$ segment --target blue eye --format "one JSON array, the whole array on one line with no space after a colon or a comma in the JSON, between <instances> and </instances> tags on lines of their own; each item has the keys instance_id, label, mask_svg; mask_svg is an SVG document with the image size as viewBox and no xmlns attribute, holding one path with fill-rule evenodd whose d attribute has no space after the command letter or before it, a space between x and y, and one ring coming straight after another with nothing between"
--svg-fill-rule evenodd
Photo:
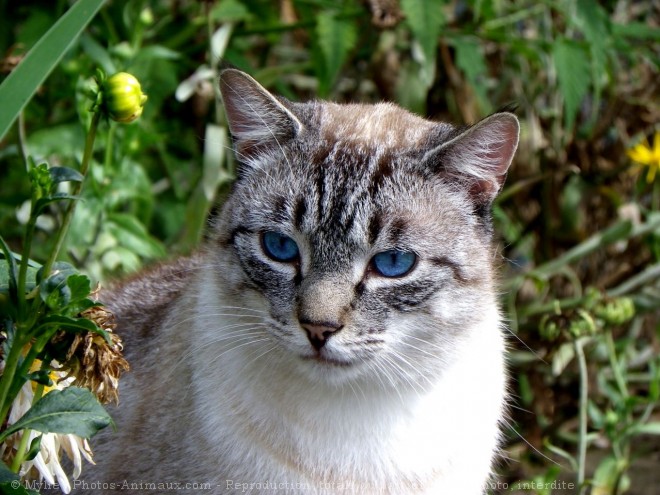
<instances>
[{"instance_id":1,"label":"blue eye","mask_svg":"<svg viewBox=\"0 0 660 495\"><path fill-rule=\"evenodd\" d=\"M400 277L409 273L415 264L417 258L415 254L411 252L392 249L378 253L372 258L371 263L374 269L381 275L387 277Z\"/></svg>"},{"instance_id":2,"label":"blue eye","mask_svg":"<svg viewBox=\"0 0 660 495\"><path fill-rule=\"evenodd\" d=\"M291 238L283 234L271 231L269 231L262 234L262 249L267 256L276 261L283 262L290 262L296 260L299 256L299 250L295 241Z\"/></svg>"}]
</instances>

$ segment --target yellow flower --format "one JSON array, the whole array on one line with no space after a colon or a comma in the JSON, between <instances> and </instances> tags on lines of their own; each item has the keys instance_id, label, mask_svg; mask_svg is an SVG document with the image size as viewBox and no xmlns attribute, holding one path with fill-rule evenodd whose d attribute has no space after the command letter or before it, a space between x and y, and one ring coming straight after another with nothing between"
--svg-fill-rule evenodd
<instances>
[{"instance_id":1,"label":"yellow flower","mask_svg":"<svg viewBox=\"0 0 660 495\"><path fill-rule=\"evenodd\" d=\"M119 72L108 78L102 85L103 103L107 111L110 118L118 122L125 123L129 123L137 119L142 113L144 104L147 100L147 96L142 93L139 81L131 74L124 72Z\"/></svg>"},{"instance_id":2,"label":"yellow flower","mask_svg":"<svg viewBox=\"0 0 660 495\"><path fill-rule=\"evenodd\" d=\"M647 182L651 183L654 181L656 174L660 168L660 131L655 131L654 138L653 147L650 146L646 138L632 148L627 151L627 155L634 161L642 165L650 167L647 173Z\"/></svg>"}]
</instances>

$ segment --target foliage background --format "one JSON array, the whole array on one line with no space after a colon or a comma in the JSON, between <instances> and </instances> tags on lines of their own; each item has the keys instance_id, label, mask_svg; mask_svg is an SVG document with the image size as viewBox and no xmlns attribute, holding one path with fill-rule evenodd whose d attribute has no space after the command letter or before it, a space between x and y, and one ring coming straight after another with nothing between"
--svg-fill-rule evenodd
<instances>
[{"instance_id":1,"label":"foliage background","mask_svg":"<svg viewBox=\"0 0 660 495\"><path fill-rule=\"evenodd\" d=\"M108 73L127 70L138 77L150 99L139 122L129 126L102 125L93 167L66 246L66 258L101 282L128 273L155 259L191 251L202 240L206 220L229 189L234 167L214 79L220 58L246 71L274 92L295 100L319 97L343 101L392 100L424 116L455 122L473 122L506 104L515 104L523 125L520 150L493 213L504 255L502 300L510 319L512 390L517 405L512 409L507 449L511 461L502 465L502 481L515 489L518 480L572 480L583 469L594 493L639 493L660 483L656 467L660 461L660 416L655 410L660 394L660 326L657 309L660 298L660 178L648 183L645 170L628 159L626 150L659 132L660 7L656 1L547 0L540 2L496 0L280 0L227 0L211 1L144 0L108 2L26 107L17 125L0 141L0 232L15 250L19 251L29 189L22 155L75 168L80 161L90 106L84 94L98 66ZM69 1L0 1L0 50L2 79L69 6ZM604 297L631 296L636 315L628 321L610 321L599 316ZM47 252L60 212L55 210L40 222L35 259ZM580 431L580 415L586 415L588 434ZM588 391L588 402L579 402L580 390ZM587 369L580 368L580 351L585 353ZM590 327L576 338L575 325ZM587 460L580 459L580 448L587 448ZM546 486L530 492L552 493Z\"/></svg>"}]
</instances>

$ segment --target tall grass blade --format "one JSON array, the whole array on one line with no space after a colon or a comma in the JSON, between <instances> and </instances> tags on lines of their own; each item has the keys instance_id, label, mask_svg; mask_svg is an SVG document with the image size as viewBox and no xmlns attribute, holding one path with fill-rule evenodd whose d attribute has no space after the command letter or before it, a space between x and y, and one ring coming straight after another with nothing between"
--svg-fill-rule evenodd
<instances>
[{"instance_id":1,"label":"tall grass blade","mask_svg":"<svg viewBox=\"0 0 660 495\"><path fill-rule=\"evenodd\" d=\"M81 33L107 0L78 0L52 27L35 45L23 60L9 75L0 86L0 140L4 137L10 127L24 107Z\"/></svg>"}]
</instances>

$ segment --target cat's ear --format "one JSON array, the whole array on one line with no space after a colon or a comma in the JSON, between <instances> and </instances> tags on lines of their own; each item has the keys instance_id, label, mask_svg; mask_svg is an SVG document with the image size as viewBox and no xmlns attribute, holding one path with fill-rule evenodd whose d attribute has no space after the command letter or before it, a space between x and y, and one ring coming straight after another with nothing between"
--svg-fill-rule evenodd
<instances>
[{"instance_id":1,"label":"cat's ear","mask_svg":"<svg viewBox=\"0 0 660 495\"><path fill-rule=\"evenodd\" d=\"M511 163L519 141L519 122L514 114L506 112L501 112L490 116L470 127L450 140L427 152L423 159L425 166L433 168L456 179L466 186L475 203L482 206L490 205L498 193L506 177L507 171Z\"/></svg>"},{"instance_id":2,"label":"cat's ear","mask_svg":"<svg viewBox=\"0 0 660 495\"><path fill-rule=\"evenodd\" d=\"M265 149L280 146L297 135L302 130L302 125L295 115L256 81L244 72L234 69L225 69L220 76L220 89L229 125L239 158L251 158Z\"/></svg>"}]
</instances>

